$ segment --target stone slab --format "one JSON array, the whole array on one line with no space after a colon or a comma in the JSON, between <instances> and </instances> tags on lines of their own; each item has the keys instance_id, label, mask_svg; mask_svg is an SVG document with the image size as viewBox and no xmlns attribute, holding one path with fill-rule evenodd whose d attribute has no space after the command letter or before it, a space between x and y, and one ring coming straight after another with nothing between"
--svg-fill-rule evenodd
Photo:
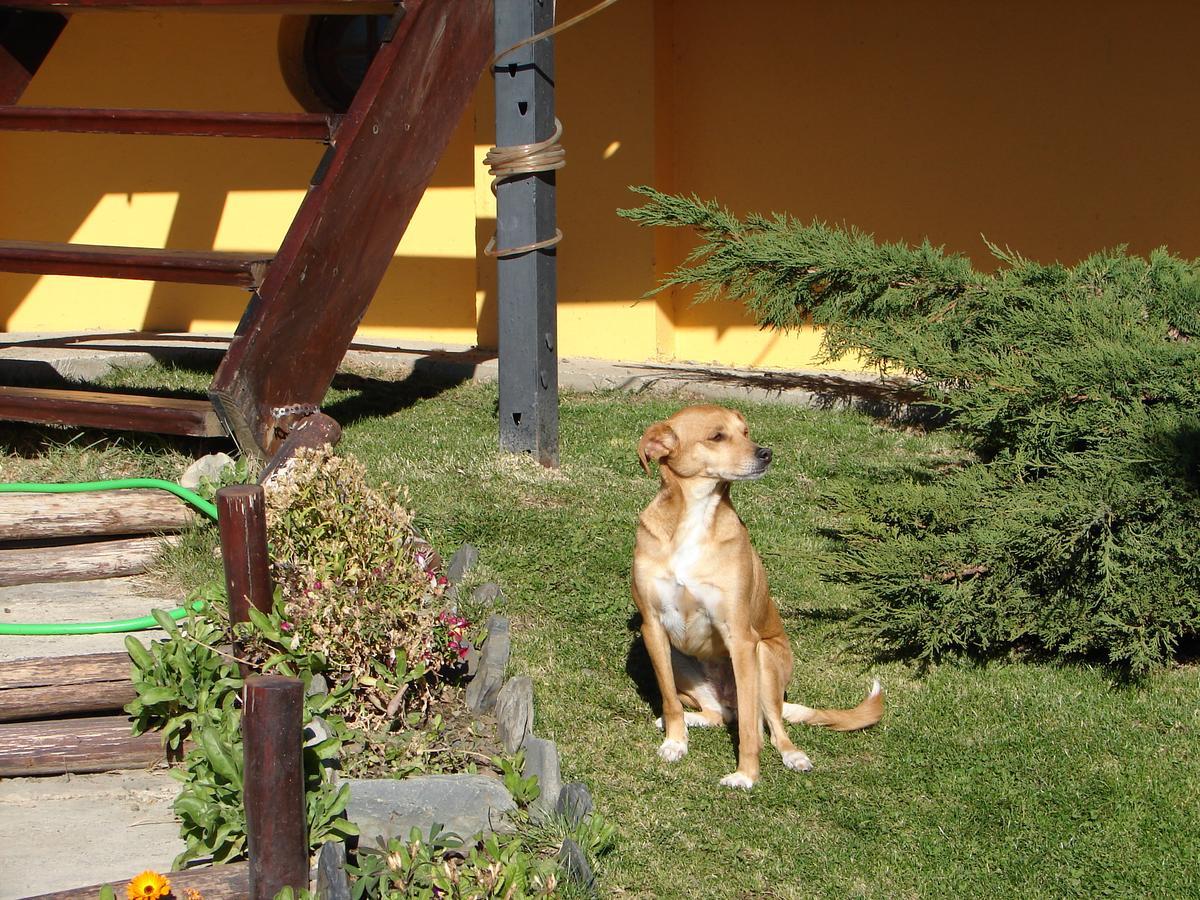
<instances>
[{"instance_id":1,"label":"stone slab","mask_svg":"<svg viewBox=\"0 0 1200 900\"><path fill-rule=\"evenodd\" d=\"M360 827L359 845L376 846L376 837L407 839L414 825L426 838L435 823L467 840L479 832L510 830L506 814L517 807L500 780L482 775L431 775L395 780L369 779L344 779L350 786L350 798L346 813L348 818Z\"/></svg>"}]
</instances>

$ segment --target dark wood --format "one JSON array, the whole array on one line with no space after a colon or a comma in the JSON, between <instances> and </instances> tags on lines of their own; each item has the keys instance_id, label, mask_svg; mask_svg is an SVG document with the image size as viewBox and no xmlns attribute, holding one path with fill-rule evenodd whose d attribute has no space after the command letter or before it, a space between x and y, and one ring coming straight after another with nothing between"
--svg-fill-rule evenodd
<instances>
[{"instance_id":1,"label":"dark wood","mask_svg":"<svg viewBox=\"0 0 1200 900\"><path fill-rule=\"evenodd\" d=\"M137 695L132 684L127 678L123 681L102 681L93 683L20 688L0 690L0 723L54 718L85 713L93 715L118 712Z\"/></svg>"},{"instance_id":2,"label":"dark wood","mask_svg":"<svg viewBox=\"0 0 1200 900\"><path fill-rule=\"evenodd\" d=\"M265 492L261 485L236 485L223 488L217 492L218 524L231 622L245 622L249 620L248 610L251 605L265 614L272 610L273 592L269 568L270 562L267 545Z\"/></svg>"},{"instance_id":3,"label":"dark wood","mask_svg":"<svg viewBox=\"0 0 1200 900\"><path fill-rule=\"evenodd\" d=\"M16 103L54 44L66 23L65 17L54 13L20 11L9 13L0 35L0 104Z\"/></svg>"},{"instance_id":4,"label":"dark wood","mask_svg":"<svg viewBox=\"0 0 1200 900\"><path fill-rule=\"evenodd\" d=\"M72 275L201 284L227 285L253 289L260 281L270 260L270 255L210 251L206 252L61 243L12 241L4 240L0 242L0 271L34 274Z\"/></svg>"},{"instance_id":5,"label":"dark wood","mask_svg":"<svg viewBox=\"0 0 1200 900\"><path fill-rule=\"evenodd\" d=\"M340 425L330 416L320 413L316 413L301 420L290 432L261 473L259 483L264 485L303 449L318 449L327 445L334 446L340 441L342 431Z\"/></svg>"},{"instance_id":6,"label":"dark wood","mask_svg":"<svg viewBox=\"0 0 1200 900\"><path fill-rule=\"evenodd\" d=\"M226 12L245 12L291 14L387 14L395 7L392 3L379 0L0 0L0 8L49 11L67 13L79 11L107 10L122 11L161 10L182 10Z\"/></svg>"},{"instance_id":7,"label":"dark wood","mask_svg":"<svg viewBox=\"0 0 1200 900\"><path fill-rule=\"evenodd\" d=\"M332 138L339 117L331 114L215 112L168 110L98 109L9 106L0 108L0 130L192 136L294 139L328 141Z\"/></svg>"},{"instance_id":8,"label":"dark wood","mask_svg":"<svg viewBox=\"0 0 1200 900\"><path fill-rule=\"evenodd\" d=\"M114 539L55 546L28 546L0 549L0 586L63 581L75 581L126 576L145 572L157 558L168 543L174 542L177 538L165 536Z\"/></svg>"},{"instance_id":9,"label":"dark wood","mask_svg":"<svg viewBox=\"0 0 1200 900\"><path fill-rule=\"evenodd\" d=\"M271 900L287 885L297 890L308 886L309 860L302 757L304 688L302 680L277 676L255 676L247 679L244 686L244 710L242 724L244 755L244 804L250 865L249 886L252 900Z\"/></svg>"},{"instance_id":10,"label":"dark wood","mask_svg":"<svg viewBox=\"0 0 1200 900\"><path fill-rule=\"evenodd\" d=\"M215 406L243 449L269 457L280 440L275 436L276 410L294 404L319 405L447 144L471 98L480 75L492 52L492 0L409 0L393 38L381 46L339 130L338 139L319 184L310 190L247 312L210 388Z\"/></svg>"},{"instance_id":11,"label":"dark wood","mask_svg":"<svg viewBox=\"0 0 1200 900\"><path fill-rule=\"evenodd\" d=\"M0 663L0 690L55 685L67 685L120 680L129 680L132 663L127 653L121 652L89 654L60 657L30 657Z\"/></svg>"},{"instance_id":12,"label":"dark wood","mask_svg":"<svg viewBox=\"0 0 1200 900\"><path fill-rule=\"evenodd\" d=\"M226 432L210 403L206 401L177 398L160 398L99 392L0 386L0 420L4 420L169 434L211 437L225 436Z\"/></svg>"},{"instance_id":13,"label":"dark wood","mask_svg":"<svg viewBox=\"0 0 1200 900\"><path fill-rule=\"evenodd\" d=\"M0 541L44 539L81 535L142 535L182 531L196 521L197 515L178 498L159 490L124 490L117 492L89 492L76 494L6 493L0 501Z\"/></svg>"},{"instance_id":14,"label":"dark wood","mask_svg":"<svg viewBox=\"0 0 1200 900\"><path fill-rule=\"evenodd\" d=\"M249 862L239 862L230 864L166 873L172 888L172 897L183 900L188 889L199 891L208 900L246 900L249 896ZM96 900L100 890L105 885L97 884L91 886L72 889L30 897L25 900ZM109 883L117 898L125 898L130 880ZM139 868L139 863L135 860L130 862L130 870Z\"/></svg>"},{"instance_id":15,"label":"dark wood","mask_svg":"<svg viewBox=\"0 0 1200 900\"><path fill-rule=\"evenodd\" d=\"M162 762L165 758L160 735L154 732L132 737L130 720L124 715L41 722L6 724L0 725L0 778L100 772L115 770L147 768Z\"/></svg>"},{"instance_id":16,"label":"dark wood","mask_svg":"<svg viewBox=\"0 0 1200 900\"><path fill-rule=\"evenodd\" d=\"M497 259L499 366L499 433L501 450L532 455L545 466L559 465L556 279L556 249L549 247ZM504 147L543 142L555 132L553 38L538 41L506 55L496 66L495 86L496 146ZM504 178L496 183L497 212L496 243L497 249L521 247L553 238L556 232L555 173L551 171ZM553 25L553 5L536 0L496 0L495 39L497 54Z\"/></svg>"}]
</instances>

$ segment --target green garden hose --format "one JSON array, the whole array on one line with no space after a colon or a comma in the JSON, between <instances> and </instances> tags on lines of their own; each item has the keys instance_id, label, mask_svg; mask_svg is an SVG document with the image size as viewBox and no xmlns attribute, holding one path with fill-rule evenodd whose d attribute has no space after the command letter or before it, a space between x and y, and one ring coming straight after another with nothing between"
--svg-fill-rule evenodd
<instances>
[{"instance_id":1,"label":"green garden hose","mask_svg":"<svg viewBox=\"0 0 1200 900\"><path fill-rule=\"evenodd\" d=\"M144 478L131 478L91 482L56 484L18 483L0 483L0 493L70 493L90 491L138 488L150 488L166 490L186 501L213 520L217 518L217 507L194 492L168 480ZM154 618L149 615L137 618L90 623L65 623L43 624L21 623L0 623L0 635L70 635L119 633L151 629L159 626ZM187 608L178 607L167 612L176 621L187 616ZM195 600L190 606L196 611L202 610L205 604Z\"/></svg>"}]
</instances>

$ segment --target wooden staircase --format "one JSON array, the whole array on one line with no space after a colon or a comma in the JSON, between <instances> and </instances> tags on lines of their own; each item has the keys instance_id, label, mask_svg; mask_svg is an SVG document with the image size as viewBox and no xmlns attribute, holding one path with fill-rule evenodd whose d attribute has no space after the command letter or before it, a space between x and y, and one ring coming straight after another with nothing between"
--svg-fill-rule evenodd
<instances>
[{"instance_id":1,"label":"wooden staircase","mask_svg":"<svg viewBox=\"0 0 1200 900\"><path fill-rule=\"evenodd\" d=\"M291 226L274 256L0 240L0 271L74 275L241 286L250 292L249 304L209 390L213 417L195 403L94 392L0 388L0 419L85 425L197 435L230 434L246 452L269 456L298 420L316 411L490 57L493 45L493 0L404 0L395 4L361 0L0 0L0 17L18 10L15 27L0 20L0 102L0 130L316 140L328 146ZM300 14L391 14L391 25L345 115L26 107L15 105L39 60L23 34L54 35L56 15L99 10L246 10Z\"/></svg>"}]
</instances>

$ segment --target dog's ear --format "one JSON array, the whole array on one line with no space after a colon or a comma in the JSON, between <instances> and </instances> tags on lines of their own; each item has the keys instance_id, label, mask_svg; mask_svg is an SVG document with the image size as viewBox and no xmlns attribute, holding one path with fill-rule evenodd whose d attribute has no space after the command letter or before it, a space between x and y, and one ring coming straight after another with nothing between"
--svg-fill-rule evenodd
<instances>
[{"instance_id":1,"label":"dog's ear","mask_svg":"<svg viewBox=\"0 0 1200 900\"><path fill-rule=\"evenodd\" d=\"M653 424L648 427L641 438L638 445L638 456L641 464L646 473L650 474L649 460L660 460L668 456L679 445L678 437L669 425L665 422L660 421Z\"/></svg>"}]
</instances>

